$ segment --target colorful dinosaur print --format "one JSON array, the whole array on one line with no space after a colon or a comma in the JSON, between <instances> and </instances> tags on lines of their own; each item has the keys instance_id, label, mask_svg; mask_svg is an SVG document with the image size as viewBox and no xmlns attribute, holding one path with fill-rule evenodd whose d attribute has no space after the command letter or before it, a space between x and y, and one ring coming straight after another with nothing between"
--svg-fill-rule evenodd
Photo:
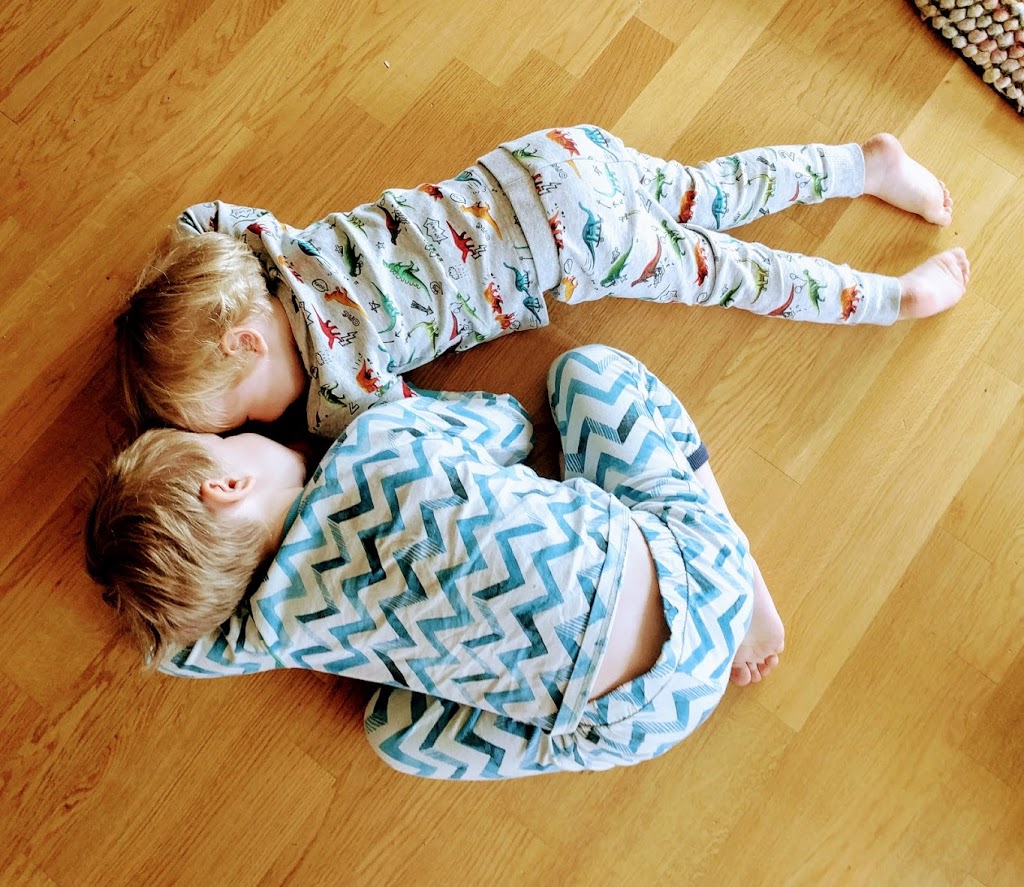
<instances>
[{"instance_id":1,"label":"colorful dinosaur print","mask_svg":"<svg viewBox=\"0 0 1024 887\"><path fill-rule=\"evenodd\" d=\"M289 261L283 256L279 255L278 258L278 264L286 268L295 278L300 284L305 282L294 264Z\"/></svg>"},{"instance_id":2,"label":"colorful dinosaur print","mask_svg":"<svg viewBox=\"0 0 1024 887\"><path fill-rule=\"evenodd\" d=\"M384 204L377 204L377 208L381 210L385 217L386 226L389 233L392 245L396 245L400 230L401 222L404 221L400 217L390 212Z\"/></svg>"},{"instance_id":3,"label":"colorful dinosaur print","mask_svg":"<svg viewBox=\"0 0 1024 887\"><path fill-rule=\"evenodd\" d=\"M246 230L258 236L262 236L263 234L268 233L270 229L266 226L257 221L254 221L247 226Z\"/></svg>"},{"instance_id":4,"label":"colorful dinosaur print","mask_svg":"<svg viewBox=\"0 0 1024 887\"><path fill-rule=\"evenodd\" d=\"M540 298L534 295L530 295L523 298L522 303L525 308L534 316L538 324L542 324L542 319L539 312L542 303Z\"/></svg>"},{"instance_id":5,"label":"colorful dinosaur print","mask_svg":"<svg viewBox=\"0 0 1024 887\"><path fill-rule=\"evenodd\" d=\"M819 199L823 198L824 190L824 181L828 178L827 174L823 176L816 173L807 165L806 170L811 178L811 188L814 195Z\"/></svg>"},{"instance_id":6,"label":"colorful dinosaur print","mask_svg":"<svg viewBox=\"0 0 1024 887\"><path fill-rule=\"evenodd\" d=\"M485 299L491 307L493 313L496 317L501 314L503 307L503 298L495 283L492 281L487 284L483 294Z\"/></svg>"},{"instance_id":7,"label":"colorful dinosaur print","mask_svg":"<svg viewBox=\"0 0 1024 887\"><path fill-rule=\"evenodd\" d=\"M787 300L780 306L768 313L768 316L774 316L772 317L782 316L789 308L794 300L795 292L795 284L793 284Z\"/></svg>"},{"instance_id":8,"label":"colorful dinosaur print","mask_svg":"<svg viewBox=\"0 0 1024 887\"><path fill-rule=\"evenodd\" d=\"M800 184L799 180L796 185L796 188L793 195L789 200L790 203L795 202L799 198L800 190Z\"/></svg>"},{"instance_id":9,"label":"colorful dinosaur print","mask_svg":"<svg viewBox=\"0 0 1024 887\"><path fill-rule=\"evenodd\" d=\"M460 338L458 321L454 312L451 312L452 324L452 328L449 337L449 342L454 342Z\"/></svg>"},{"instance_id":10,"label":"colorful dinosaur print","mask_svg":"<svg viewBox=\"0 0 1024 887\"><path fill-rule=\"evenodd\" d=\"M294 242L299 249L304 255L314 259L325 268L329 268L329 266L323 258L317 248L307 241L298 238L294 238Z\"/></svg>"},{"instance_id":11,"label":"colorful dinosaur print","mask_svg":"<svg viewBox=\"0 0 1024 887\"><path fill-rule=\"evenodd\" d=\"M344 241L344 245L338 248L348 270L349 276L355 277L359 275L362 267L362 257L356 250L350 239L346 236Z\"/></svg>"},{"instance_id":12,"label":"colorful dinosaur print","mask_svg":"<svg viewBox=\"0 0 1024 887\"><path fill-rule=\"evenodd\" d=\"M360 304L351 297L346 289L340 287L325 293L324 299L328 301L334 301L344 306L355 310L364 316L367 316L365 311Z\"/></svg>"},{"instance_id":13,"label":"colorful dinosaur print","mask_svg":"<svg viewBox=\"0 0 1024 887\"><path fill-rule=\"evenodd\" d=\"M455 295L457 301L463 308L463 310L473 318L479 321L480 320L479 316L475 311L469 301L468 297L464 296L462 293L457 291Z\"/></svg>"},{"instance_id":14,"label":"colorful dinosaur print","mask_svg":"<svg viewBox=\"0 0 1024 887\"><path fill-rule=\"evenodd\" d=\"M444 196L442 190L437 185L430 183L423 183L417 187L417 190L424 192L434 199L438 200L443 199Z\"/></svg>"},{"instance_id":15,"label":"colorful dinosaur print","mask_svg":"<svg viewBox=\"0 0 1024 887\"><path fill-rule=\"evenodd\" d=\"M729 307L734 302L736 293L738 292L742 285L742 280L731 289L724 294L719 303L721 307Z\"/></svg>"},{"instance_id":16,"label":"colorful dinosaur print","mask_svg":"<svg viewBox=\"0 0 1024 887\"><path fill-rule=\"evenodd\" d=\"M562 238L563 231L561 227L560 214L560 210L556 210L554 214L548 219L549 225L556 245L559 250L563 249L564 245Z\"/></svg>"},{"instance_id":17,"label":"colorful dinosaur print","mask_svg":"<svg viewBox=\"0 0 1024 887\"><path fill-rule=\"evenodd\" d=\"M644 268L639 276L631 283L631 287L635 286L641 283L645 283L652 278L657 277L658 267L662 254L662 245L660 237L657 237L657 246L655 255L651 260Z\"/></svg>"},{"instance_id":18,"label":"colorful dinosaur print","mask_svg":"<svg viewBox=\"0 0 1024 887\"><path fill-rule=\"evenodd\" d=\"M739 261L751 265L755 283L756 291L751 301L753 303L757 301L764 291L767 286L769 278L769 270L751 259L742 259Z\"/></svg>"},{"instance_id":19,"label":"colorful dinosaur print","mask_svg":"<svg viewBox=\"0 0 1024 887\"><path fill-rule=\"evenodd\" d=\"M539 195L544 195L558 189L561 183L555 181L546 183L539 172L533 174L532 177L535 189Z\"/></svg>"},{"instance_id":20,"label":"colorful dinosaur print","mask_svg":"<svg viewBox=\"0 0 1024 887\"><path fill-rule=\"evenodd\" d=\"M479 187L484 187L484 183L470 170L464 170L455 177L456 181L478 184Z\"/></svg>"},{"instance_id":21,"label":"colorful dinosaur print","mask_svg":"<svg viewBox=\"0 0 1024 887\"><path fill-rule=\"evenodd\" d=\"M808 284L808 294L811 302L816 309L820 312L820 305L823 298L821 290L825 289L824 285L811 277L809 272L805 271L804 276Z\"/></svg>"},{"instance_id":22,"label":"colorful dinosaur print","mask_svg":"<svg viewBox=\"0 0 1024 887\"><path fill-rule=\"evenodd\" d=\"M776 188L776 177L767 173L761 173L748 180L747 184L752 184L757 181L762 180L766 181L765 192L765 200L764 205L767 205L767 199L774 195Z\"/></svg>"},{"instance_id":23,"label":"colorful dinosaur print","mask_svg":"<svg viewBox=\"0 0 1024 887\"><path fill-rule=\"evenodd\" d=\"M386 293L385 294L374 281L373 285L380 297L382 309L390 322L388 326L378 331L381 333L389 332L394 329L399 313L393 302Z\"/></svg>"},{"instance_id":24,"label":"colorful dinosaur print","mask_svg":"<svg viewBox=\"0 0 1024 887\"><path fill-rule=\"evenodd\" d=\"M515 279L515 286L517 291L525 293L529 293L530 283L529 273L503 262L504 266L513 272Z\"/></svg>"},{"instance_id":25,"label":"colorful dinosaur print","mask_svg":"<svg viewBox=\"0 0 1024 887\"><path fill-rule=\"evenodd\" d=\"M721 228L722 218L728 208L728 200L726 194L715 184L716 195L712 204L712 213L716 219L716 228Z\"/></svg>"},{"instance_id":26,"label":"colorful dinosaur print","mask_svg":"<svg viewBox=\"0 0 1024 887\"><path fill-rule=\"evenodd\" d=\"M665 194L666 185L669 184L666 177L663 167L659 167L656 171L655 178L655 200L660 203Z\"/></svg>"},{"instance_id":27,"label":"colorful dinosaur print","mask_svg":"<svg viewBox=\"0 0 1024 887\"><path fill-rule=\"evenodd\" d=\"M339 386L336 382L330 386L326 385L321 386L319 390L320 396L333 405L338 406L342 406L346 405L346 400L335 393Z\"/></svg>"},{"instance_id":28,"label":"colorful dinosaur print","mask_svg":"<svg viewBox=\"0 0 1024 887\"><path fill-rule=\"evenodd\" d=\"M510 328L515 321L515 315L511 313L507 314L501 314L495 315L495 319L497 320L499 325L502 330L506 330Z\"/></svg>"},{"instance_id":29,"label":"colorful dinosaur print","mask_svg":"<svg viewBox=\"0 0 1024 887\"><path fill-rule=\"evenodd\" d=\"M374 394L380 391L381 385L379 377L372 368L364 356L361 368L356 375L356 382L362 390L369 394Z\"/></svg>"},{"instance_id":30,"label":"colorful dinosaur print","mask_svg":"<svg viewBox=\"0 0 1024 887\"><path fill-rule=\"evenodd\" d=\"M584 125L579 127L589 140L613 157L615 157L615 153L611 150L609 141L606 134L601 130L591 126Z\"/></svg>"},{"instance_id":31,"label":"colorful dinosaur print","mask_svg":"<svg viewBox=\"0 0 1024 887\"><path fill-rule=\"evenodd\" d=\"M460 251L463 263L466 263L467 259L474 248L474 244L467 231L460 233L456 231L450 222L446 222L452 237L453 242Z\"/></svg>"},{"instance_id":32,"label":"colorful dinosaur print","mask_svg":"<svg viewBox=\"0 0 1024 887\"><path fill-rule=\"evenodd\" d=\"M616 175L611 165L606 163L605 166L605 175L611 186L611 190L607 192L601 191L594 191L600 196L611 199L624 193Z\"/></svg>"},{"instance_id":33,"label":"colorful dinosaur print","mask_svg":"<svg viewBox=\"0 0 1024 887\"><path fill-rule=\"evenodd\" d=\"M596 216L583 204L579 203L580 208L586 213L587 220L583 227L582 236L591 256L591 268L596 263L596 246L601 242L602 223L600 219Z\"/></svg>"},{"instance_id":34,"label":"colorful dinosaur print","mask_svg":"<svg viewBox=\"0 0 1024 887\"><path fill-rule=\"evenodd\" d=\"M437 320L424 320L411 327L407 334L407 340L411 338L417 329L423 327L426 331L430 339L432 349L435 349L440 330Z\"/></svg>"},{"instance_id":35,"label":"colorful dinosaur print","mask_svg":"<svg viewBox=\"0 0 1024 887\"><path fill-rule=\"evenodd\" d=\"M361 231L365 230L364 222L353 212L346 212L342 214L349 223ZM334 223L330 223L332 228L334 227Z\"/></svg>"},{"instance_id":36,"label":"colorful dinosaur print","mask_svg":"<svg viewBox=\"0 0 1024 887\"><path fill-rule=\"evenodd\" d=\"M625 268L626 263L633 247L632 240L629 246L622 255L619 256L612 265L608 273L601 281L601 286L610 286L616 283L620 278Z\"/></svg>"},{"instance_id":37,"label":"colorful dinosaur print","mask_svg":"<svg viewBox=\"0 0 1024 887\"><path fill-rule=\"evenodd\" d=\"M571 303L574 293L578 286L578 279L574 276L564 276L561 281L564 294L563 299L566 303Z\"/></svg>"},{"instance_id":38,"label":"colorful dinosaur print","mask_svg":"<svg viewBox=\"0 0 1024 887\"><path fill-rule=\"evenodd\" d=\"M314 313L317 318L319 326L327 341L329 350L333 350L334 344L342 341L342 336L341 332L335 324L329 320L325 321L314 308Z\"/></svg>"},{"instance_id":39,"label":"colorful dinosaur print","mask_svg":"<svg viewBox=\"0 0 1024 887\"><path fill-rule=\"evenodd\" d=\"M536 151L530 150L529 146L515 149L511 152L513 157L520 161L537 158L541 155Z\"/></svg>"},{"instance_id":40,"label":"colorful dinosaur print","mask_svg":"<svg viewBox=\"0 0 1024 887\"><path fill-rule=\"evenodd\" d=\"M857 285L853 285L842 290L840 294L840 302L842 317L844 321L849 320L859 307L861 299L861 291Z\"/></svg>"},{"instance_id":41,"label":"colorful dinosaur print","mask_svg":"<svg viewBox=\"0 0 1024 887\"><path fill-rule=\"evenodd\" d=\"M418 278L415 275L420 269L410 261L405 263L393 263L385 261L384 265L393 275L401 281L409 285L418 287L429 295L429 290L425 284Z\"/></svg>"},{"instance_id":42,"label":"colorful dinosaur print","mask_svg":"<svg viewBox=\"0 0 1024 887\"><path fill-rule=\"evenodd\" d=\"M568 152L570 156L581 156L578 147L569 135L560 129L555 129L547 132L546 137L557 144Z\"/></svg>"},{"instance_id":43,"label":"colorful dinosaur print","mask_svg":"<svg viewBox=\"0 0 1024 887\"><path fill-rule=\"evenodd\" d=\"M479 200L472 204L467 206L461 206L462 211L486 222L491 226L496 233L499 239L502 239L501 231L491 214L489 205L488 205Z\"/></svg>"},{"instance_id":44,"label":"colorful dinosaur print","mask_svg":"<svg viewBox=\"0 0 1024 887\"><path fill-rule=\"evenodd\" d=\"M689 222L692 218L696 201L697 193L695 189L691 189L686 191L681 199L678 216L678 221L684 224Z\"/></svg>"},{"instance_id":45,"label":"colorful dinosaur print","mask_svg":"<svg viewBox=\"0 0 1024 887\"><path fill-rule=\"evenodd\" d=\"M668 238L670 243L678 258L682 259L683 257L681 246L684 240L683 236L671 228L667 220L663 220L661 226Z\"/></svg>"},{"instance_id":46,"label":"colorful dinosaur print","mask_svg":"<svg viewBox=\"0 0 1024 887\"><path fill-rule=\"evenodd\" d=\"M706 279L709 270L706 253L704 249L703 244L699 241L694 242L694 256L697 272L695 283L699 286L703 285Z\"/></svg>"},{"instance_id":47,"label":"colorful dinosaur print","mask_svg":"<svg viewBox=\"0 0 1024 887\"><path fill-rule=\"evenodd\" d=\"M731 155L722 159L719 161L729 167L734 178L739 181L742 176L742 163L739 157L735 155Z\"/></svg>"}]
</instances>

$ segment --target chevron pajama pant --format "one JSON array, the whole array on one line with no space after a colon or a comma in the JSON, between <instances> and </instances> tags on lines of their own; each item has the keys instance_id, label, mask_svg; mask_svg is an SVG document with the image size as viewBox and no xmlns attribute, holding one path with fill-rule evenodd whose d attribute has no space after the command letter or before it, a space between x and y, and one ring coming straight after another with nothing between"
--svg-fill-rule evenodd
<instances>
[{"instance_id":1,"label":"chevron pajama pant","mask_svg":"<svg viewBox=\"0 0 1024 887\"><path fill-rule=\"evenodd\" d=\"M585 477L625 503L647 539L656 567L670 636L652 670L586 705L576 729L564 735L550 735L537 727L489 712L394 688L382 687L367 706L365 731L376 752L390 765L404 772L433 778L466 779L506 778L560 770L600 770L657 757L686 737L707 718L726 690L732 658L748 627L752 608L752 581L746 538L729 516L715 509L693 472L707 457L695 427L676 397L636 359L608 347L595 345L569 351L553 364L548 379L552 412L562 438L567 477Z\"/></svg>"}]
</instances>

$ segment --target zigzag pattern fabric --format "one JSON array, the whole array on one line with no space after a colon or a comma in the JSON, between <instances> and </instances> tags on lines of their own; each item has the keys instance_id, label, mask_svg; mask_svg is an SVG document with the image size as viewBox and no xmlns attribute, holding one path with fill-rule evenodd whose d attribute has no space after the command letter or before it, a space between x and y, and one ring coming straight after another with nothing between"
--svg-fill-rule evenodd
<instances>
[{"instance_id":1,"label":"zigzag pattern fabric","mask_svg":"<svg viewBox=\"0 0 1024 887\"><path fill-rule=\"evenodd\" d=\"M293 509L284 541L265 578L228 622L160 667L181 676L211 677L291 667L354 677L384 685L367 709L366 734L377 753L398 770L439 778L503 778L560 769L601 769L660 755L703 722L724 692L733 655L749 624L751 583L745 538L727 514L716 511L692 472L707 456L691 420L673 395L636 360L611 349L594 346L569 352L555 363L549 377L552 410L566 449L566 481L545 480L520 463L529 451L532 428L520 405L509 396L438 393L374 407L359 417L328 452ZM593 701L589 698L604 650L620 588L630 519L639 525L655 559L670 637L653 669Z\"/></svg>"},{"instance_id":2,"label":"zigzag pattern fabric","mask_svg":"<svg viewBox=\"0 0 1024 887\"><path fill-rule=\"evenodd\" d=\"M568 352L554 364L548 379L552 410L563 440L567 475L598 483L631 508L631 517L640 525L656 563L670 636L655 666L646 674L587 704L573 733L556 735L538 726L446 700L383 687L368 705L364 727L374 749L391 767L418 776L452 779L500 779L557 771L599 770L636 763L663 754L704 722L725 691L732 658L750 623L752 583L746 539L729 516L714 509L692 471L706 460L706 453L691 420L677 399L635 359L599 345Z\"/></svg>"},{"instance_id":3,"label":"zigzag pattern fabric","mask_svg":"<svg viewBox=\"0 0 1024 887\"><path fill-rule=\"evenodd\" d=\"M596 673L621 575L629 517L625 506L584 480L562 483L540 477L520 463L528 451L533 428L519 404L509 396L474 393L421 396L367 410L329 450L303 493L295 517L264 580L242 610L213 637L201 640L171 663L176 672L211 676L280 667L306 668L396 686L482 708L558 733L576 728Z\"/></svg>"}]
</instances>

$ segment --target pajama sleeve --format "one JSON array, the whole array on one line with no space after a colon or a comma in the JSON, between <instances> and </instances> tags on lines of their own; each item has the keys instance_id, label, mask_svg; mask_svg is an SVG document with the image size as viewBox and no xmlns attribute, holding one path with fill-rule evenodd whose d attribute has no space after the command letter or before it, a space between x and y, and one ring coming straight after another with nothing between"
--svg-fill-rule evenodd
<instances>
[{"instance_id":1,"label":"pajama sleeve","mask_svg":"<svg viewBox=\"0 0 1024 887\"><path fill-rule=\"evenodd\" d=\"M178 237L186 237L211 232L225 233L244 240L247 228L257 220L270 215L266 210L228 204L221 201L212 201L193 205L181 213L176 221L175 230Z\"/></svg>"},{"instance_id":2,"label":"pajama sleeve","mask_svg":"<svg viewBox=\"0 0 1024 887\"><path fill-rule=\"evenodd\" d=\"M242 608L226 622L191 645L181 649L161 662L158 667L159 671L176 677L207 678L252 674L281 667L273 657L253 621L247 604L243 604Z\"/></svg>"},{"instance_id":3,"label":"pajama sleeve","mask_svg":"<svg viewBox=\"0 0 1024 887\"><path fill-rule=\"evenodd\" d=\"M532 449L533 428L528 413L515 398L507 394L498 395L484 392L460 392L419 390L419 397L405 401L415 414L416 433L431 431L454 436L482 447L499 464L505 466L523 462Z\"/></svg>"},{"instance_id":4,"label":"pajama sleeve","mask_svg":"<svg viewBox=\"0 0 1024 887\"><path fill-rule=\"evenodd\" d=\"M493 713L400 688L386 687L379 688L370 701L365 712L364 729L373 750L389 766L401 772L426 778L456 780L495 780L561 771L608 768L613 764L585 759L584 742L574 734L553 736L539 727Z\"/></svg>"}]
</instances>

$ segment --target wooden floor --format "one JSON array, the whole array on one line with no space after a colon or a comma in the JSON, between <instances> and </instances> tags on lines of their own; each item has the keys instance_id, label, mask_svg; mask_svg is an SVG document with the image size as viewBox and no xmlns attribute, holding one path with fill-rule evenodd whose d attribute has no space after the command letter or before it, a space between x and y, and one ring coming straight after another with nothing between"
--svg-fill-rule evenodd
<instances>
[{"instance_id":1,"label":"wooden floor","mask_svg":"<svg viewBox=\"0 0 1024 887\"><path fill-rule=\"evenodd\" d=\"M1021 885L1024 880L1024 123L899 1L561 0L402 2L17 0L0 13L0 726L0 884L380 884ZM946 181L957 202L953 227L941 231L870 199L797 209L746 228L741 236L886 273L900 273L947 245L963 244L975 265L968 297L950 314L914 324L849 330L788 323L732 312L613 302L552 309L552 326L444 360L415 376L422 385L511 390L542 420L546 363L568 344L605 342L635 353L680 394L708 441L719 481L752 546L789 628L782 666L759 688L730 691L705 727L663 759L631 769L485 785L432 783L395 774L379 763L361 736L366 686L299 672L199 683L144 675L82 568L81 526L95 469L124 433L114 388L111 319L160 232L186 204L213 198L266 207L294 225L376 198L382 189L450 176L502 140L548 125L602 124L645 152L695 162L759 144L856 140L889 129ZM541 423L539 465L553 465L551 428Z\"/></svg>"}]
</instances>

